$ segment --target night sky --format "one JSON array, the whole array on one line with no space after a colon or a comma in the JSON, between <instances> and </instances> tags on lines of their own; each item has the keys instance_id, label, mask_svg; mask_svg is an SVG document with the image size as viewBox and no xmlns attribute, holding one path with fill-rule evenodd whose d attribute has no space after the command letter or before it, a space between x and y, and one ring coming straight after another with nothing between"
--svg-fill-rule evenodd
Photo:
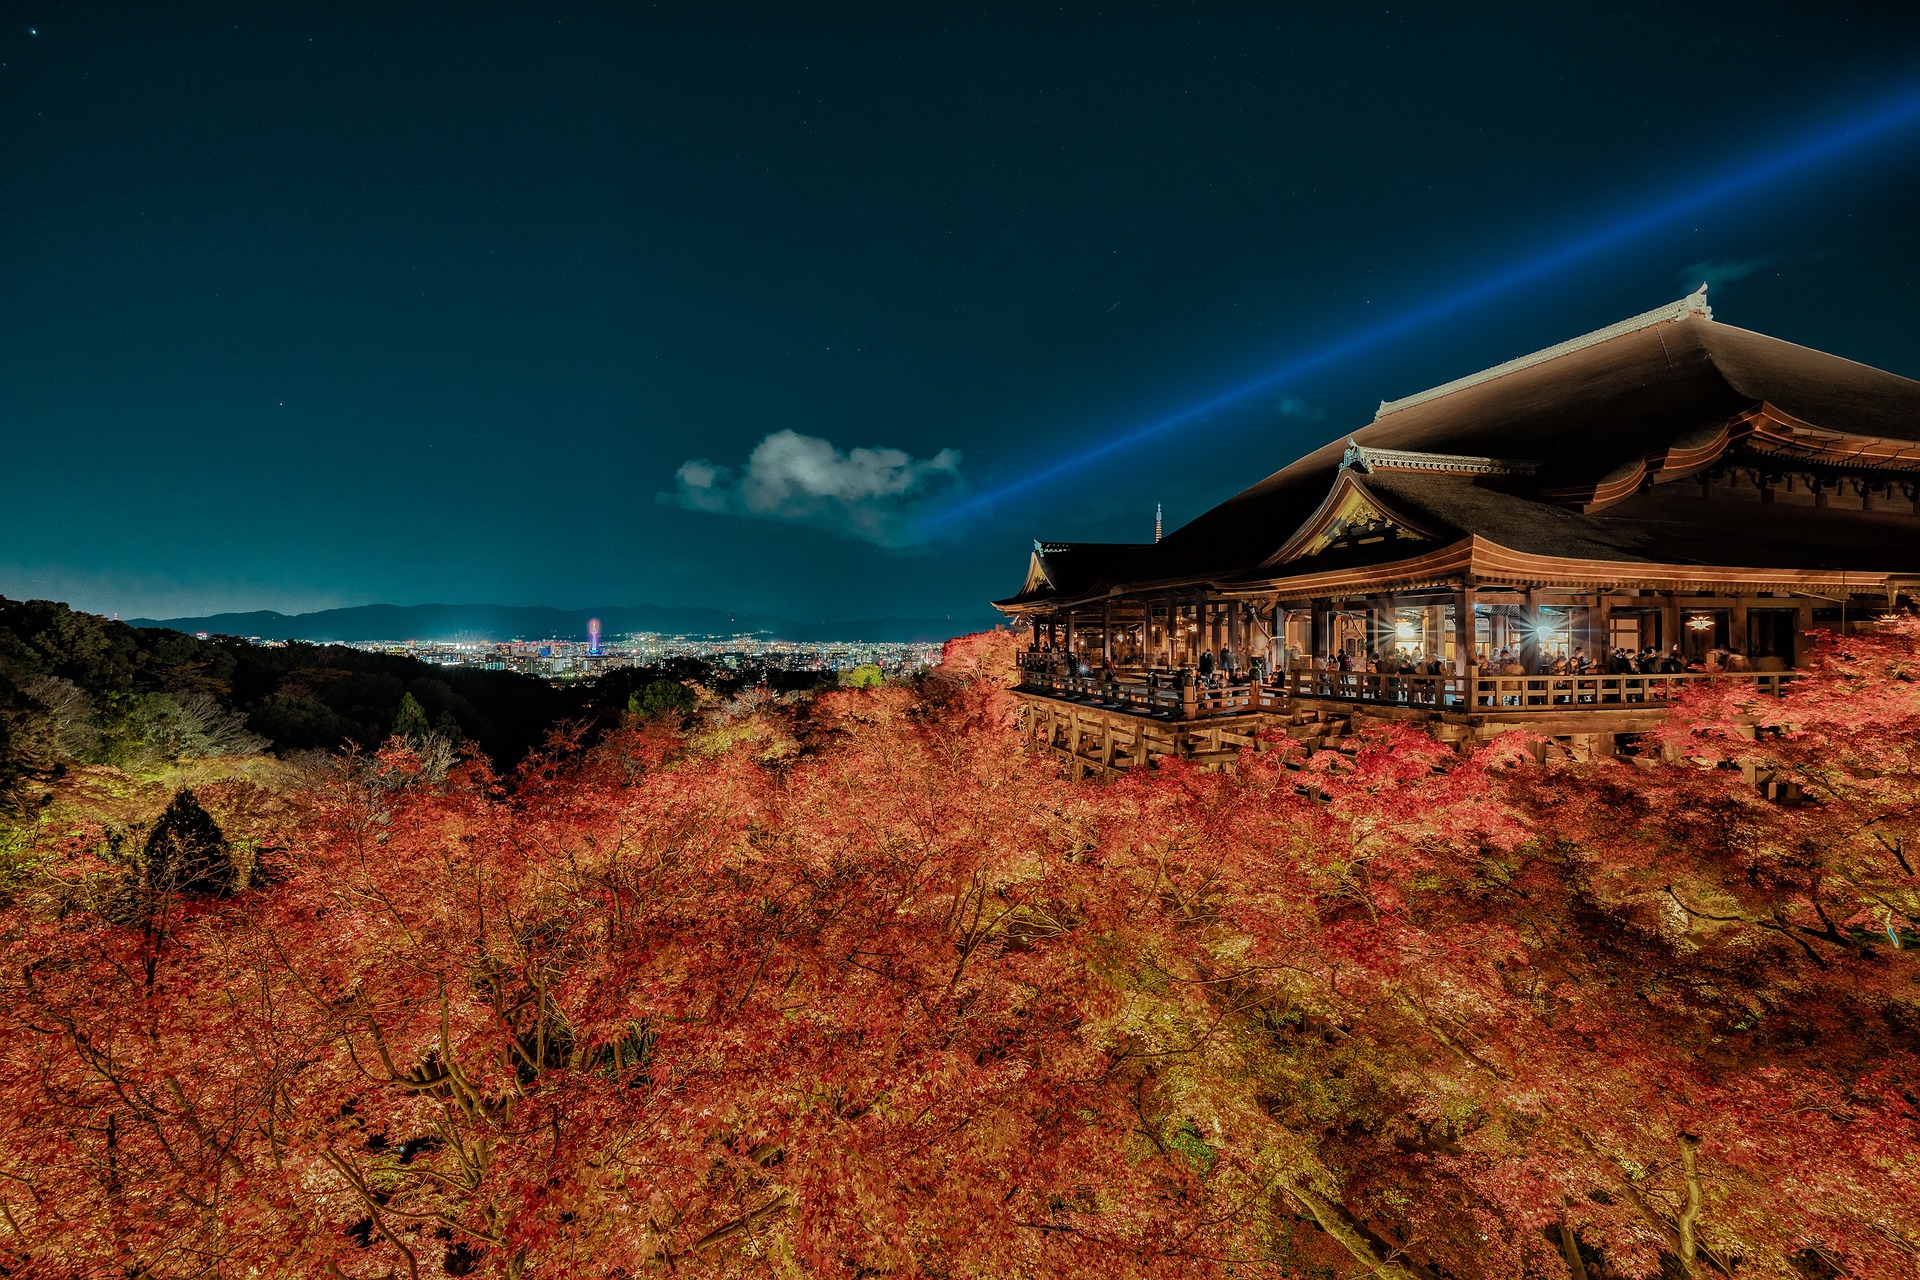
<instances>
[{"instance_id":1,"label":"night sky","mask_svg":"<svg viewBox=\"0 0 1920 1280\"><path fill-rule=\"evenodd\" d=\"M1920 5L1522 4L1380 9L1353 5L834 5L0 4L0 593L145 616L368 603L708 604L816 620L893 615L976 617L1019 585L1031 539L1150 539L1156 500L1172 527L1371 415L1374 405L1670 301L1709 277L1716 318L1920 376L1920 125L1639 236L1431 325L931 530L925 518L1621 219L1920 87Z\"/></svg>"}]
</instances>

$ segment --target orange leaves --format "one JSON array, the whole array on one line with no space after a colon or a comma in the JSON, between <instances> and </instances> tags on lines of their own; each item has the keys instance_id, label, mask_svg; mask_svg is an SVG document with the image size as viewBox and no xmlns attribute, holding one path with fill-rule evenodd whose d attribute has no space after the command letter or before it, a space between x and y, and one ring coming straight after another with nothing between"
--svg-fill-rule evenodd
<instances>
[{"instance_id":1,"label":"orange leaves","mask_svg":"<svg viewBox=\"0 0 1920 1280\"><path fill-rule=\"evenodd\" d=\"M1899 637L1854 641L1832 676L1858 704L1804 681L1774 726L1708 707L1672 733L1724 745L1737 768L1542 765L1511 741L1463 758L1425 736L1383 728L1346 753L1306 757L1279 742L1223 775L1173 765L1106 785L1070 784L1005 728L1005 635L954 642L945 668L918 686L835 692L794 713L808 751L770 758L752 735L691 741L656 719L532 762L506 787L473 760L442 775L400 745L337 771L312 797L274 883L188 912L162 949L93 913L72 886L115 874L79 849L0 918L0 1174L13 1267L51 1275L117 1270L385 1274L763 1273L1265 1275L1396 1265L1465 1277L1558 1273L1562 1222L1617 1275L1649 1276L1680 1251L1767 1267L1814 1247L1860 1274L1893 1274L1911 1245L1920 1121L1914 1101L1911 822L1920 788L1898 762L1912 732ZM1762 766L1803 779L1809 804L1768 804L1749 775Z\"/></svg>"}]
</instances>

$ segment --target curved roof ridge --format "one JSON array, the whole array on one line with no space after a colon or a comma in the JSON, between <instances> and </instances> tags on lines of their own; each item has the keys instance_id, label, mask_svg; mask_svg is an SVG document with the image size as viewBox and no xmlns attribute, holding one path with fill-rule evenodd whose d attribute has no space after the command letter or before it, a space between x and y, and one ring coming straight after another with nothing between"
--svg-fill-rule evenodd
<instances>
[{"instance_id":1,"label":"curved roof ridge","mask_svg":"<svg viewBox=\"0 0 1920 1280\"><path fill-rule=\"evenodd\" d=\"M1531 476L1539 469L1538 461L1410 450L1388 449L1362 445L1350 435L1341 464L1341 470L1355 469L1365 473L1380 470L1410 470L1458 474Z\"/></svg>"},{"instance_id":2,"label":"curved roof ridge","mask_svg":"<svg viewBox=\"0 0 1920 1280\"><path fill-rule=\"evenodd\" d=\"M1920 380L1854 359L1756 330L1721 322L1714 325L1715 330L1735 338L1751 338L1778 348L1785 348L1826 361L1848 365L1880 378L1888 378L1911 384L1920 384ZM1751 371L1730 362L1711 340L1701 344L1707 359L1730 387L1757 402L1767 400L1766 389L1752 386Z\"/></svg>"},{"instance_id":3,"label":"curved roof ridge","mask_svg":"<svg viewBox=\"0 0 1920 1280\"><path fill-rule=\"evenodd\" d=\"M1696 291L1679 300L1540 350L1397 400L1381 402L1372 421L1376 422L1395 412L1544 363L1556 358L1659 323L1679 320L1695 315L1711 321L1713 312L1707 302L1707 284L1703 283Z\"/></svg>"}]
</instances>

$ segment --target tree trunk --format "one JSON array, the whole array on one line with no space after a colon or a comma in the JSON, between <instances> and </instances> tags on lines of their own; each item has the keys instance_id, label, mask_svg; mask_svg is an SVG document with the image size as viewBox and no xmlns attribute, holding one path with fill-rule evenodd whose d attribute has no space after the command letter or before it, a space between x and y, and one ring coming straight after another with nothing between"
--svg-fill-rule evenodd
<instances>
[{"instance_id":1,"label":"tree trunk","mask_svg":"<svg viewBox=\"0 0 1920 1280\"><path fill-rule=\"evenodd\" d=\"M1679 1257L1684 1275L1690 1278L1697 1274L1696 1266L1699 1254L1696 1227L1700 1216L1702 1196L1696 1168L1695 1151L1698 1140L1690 1135L1683 1134L1680 1139L1682 1167L1686 1184L1686 1204L1675 1225L1679 1239Z\"/></svg>"},{"instance_id":2,"label":"tree trunk","mask_svg":"<svg viewBox=\"0 0 1920 1280\"><path fill-rule=\"evenodd\" d=\"M1282 1177L1278 1184L1309 1212L1318 1226L1343 1247L1365 1268L1364 1274L1383 1280L1422 1280L1423 1270L1402 1261L1383 1256L1343 1207L1322 1197L1298 1182Z\"/></svg>"},{"instance_id":3,"label":"tree trunk","mask_svg":"<svg viewBox=\"0 0 1920 1280\"><path fill-rule=\"evenodd\" d=\"M1590 1280L1579 1250L1576 1235L1570 1226L1563 1217L1558 1227L1561 1249L1569 1272L1570 1280Z\"/></svg>"}]
</instances>

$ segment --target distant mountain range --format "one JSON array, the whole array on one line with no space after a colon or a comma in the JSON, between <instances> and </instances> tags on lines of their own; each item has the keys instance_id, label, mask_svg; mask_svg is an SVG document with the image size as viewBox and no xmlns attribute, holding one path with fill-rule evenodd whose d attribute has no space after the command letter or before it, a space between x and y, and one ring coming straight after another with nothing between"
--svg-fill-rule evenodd
<instances>
[{"instance_id":1,"label":"distant mountain range","mask_svg":"<svg viewBox=\"0 0 1920 1280\"><path fill-rule=\"evenodd\" d=\"M643 632L683 636L721 636L752 632L780 639L811 641L936 641L993 627L1000 619L991 615L940 620L898 617L823 623L803 623L773 615L732 613L714 608L641 605L575 609L529 606L427 604L413 606L369 605L290 615L269 611L225 613L199 617L129 620L132 626L271 639L344 642L386 640L483 640L585 638L588 619L599 618L604 636Z\"/></svg>"}]
</instances>

